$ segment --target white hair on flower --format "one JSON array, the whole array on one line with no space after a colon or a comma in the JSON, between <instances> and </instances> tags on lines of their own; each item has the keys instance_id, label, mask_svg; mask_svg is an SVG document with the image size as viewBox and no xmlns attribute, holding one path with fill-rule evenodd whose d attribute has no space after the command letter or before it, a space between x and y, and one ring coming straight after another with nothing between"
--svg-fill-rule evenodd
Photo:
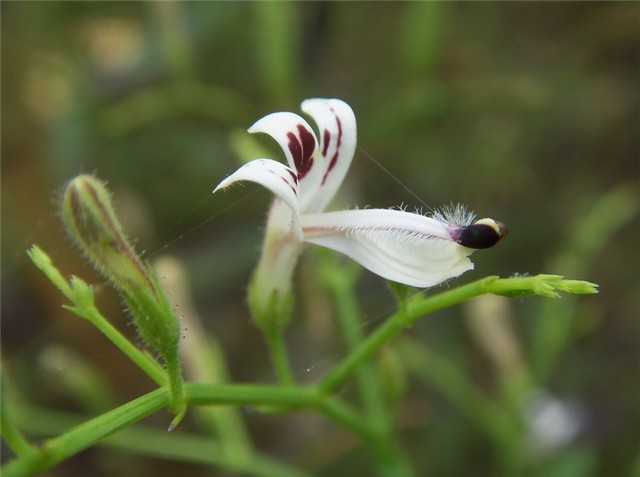
<instances>
[{"instance_id":1,"label":"white hair on flower","mask_svg":"<svg viewBox=\"0 0 640 477\"><path fill-rule=\"evenodd\" d=\"M452 204L435 209L431 215L434 219L448 224L452 226L462 227L471 225L475 221L476 216L473 212L469 212L466 205L457 203L459 204Z\"/></svg>"}]
</instances>

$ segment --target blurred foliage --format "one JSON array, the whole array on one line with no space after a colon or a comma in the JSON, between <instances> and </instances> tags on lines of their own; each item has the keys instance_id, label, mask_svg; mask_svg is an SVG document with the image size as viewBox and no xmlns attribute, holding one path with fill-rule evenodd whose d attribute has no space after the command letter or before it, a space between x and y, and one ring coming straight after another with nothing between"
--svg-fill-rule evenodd
<instances>
[{"instance_id":1,"label":"blurred foliage","mask_svg":"<svg viewBox=\"0 0 640 477\"><path fill-rule=\"evenodd\" d=\"M251 184L212 198L210 191L250 150L278 151L267 139L254 145L237 133L265 114L277 110L295 110L306 97L339 97L353 106L359 123L359 146L353 168L341 192L343 205L424 207L464 201L481 216L498 217L510 227L510 237L494 250L475 254L476 270L459 279L464 282L487 274L556 273L599 283L600 296L540 306L538 298L510 303L511 327L540 389L578 405L582 415L579 433L564 444L528 456L537 475L626 476L639 467L635 455L640 435L638 328L640 280L638 201L639 151L640 7L637 3L259 2L2 2L2 344L9 375L35 403L54 408L91 410L104 404L79 404L54 369L42 365L53 344L75 350L68 359L83 359L113 384L108 400L125 401L150 388L98 333L60 308L60 297L27 261L25 251L33 242L44 246L64 269L101 284L61 235L54 204L63 183L78 173L96 171L111 183L121 217L150 260L170 253L185 262L190 273L198 308L224 347L236 381L271 381L261 337L248 318L243 294L257 255L269 195ZM415 371L403 409L403 436L419 475L495 475L500 472L484 437L464 411L465 403L448 400ZM249 416L253 437L259 449L327 475L350 475L367 457L306 416L292 416L283 421ZM295 369L302 381L341 355L326 296L314 286L314 265L310 259L299 269L300 316L289 334ZM500 372L474 328L463 326L475 313L421 322L410 333L491 393L499 393ZM49 475L166 475L200 470L174 463L158 465L140 458L110 459L111 450L94 448L53 471ZM367 329L383 318L393 299L379 279L363 272L359 283ZM103 310L127 329L118 299L104 286L98 299Z\"/></svg>"}]
</instances>

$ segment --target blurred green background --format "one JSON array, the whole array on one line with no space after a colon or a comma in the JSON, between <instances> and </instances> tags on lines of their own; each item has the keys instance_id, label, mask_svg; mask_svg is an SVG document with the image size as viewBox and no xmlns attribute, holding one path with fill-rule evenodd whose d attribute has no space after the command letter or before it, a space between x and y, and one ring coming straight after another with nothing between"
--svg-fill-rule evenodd
<instances>
[{"instance_id":1,"label":"blurred green background","mask_svg":"<svg viewBox=\"0 0 640 477\"><path fill-rule=\"evenodd\" d=\"M640 279L638 201L639 156L640 4L622 2L517 3L353 2L2 2L2 340L5 368L17 388L36 406L94 414L154 387L94 329L61 308L62 297L28 261L25 251L33 242L43 247L66 274L76 273L99 287L99 306L123 331L134 334L115 294L85 264L65 238L56 215L56 198L65 182L78 173L95 171L112 188L118 210L137 246L151 260L171 254L187 266L196 306L207 328L221 340L235 381L269 382L274 379L261 336L251 322L244 301L247 282L258 255L269 194L250 184L213 197L209 191L248 157L246 128L261 116L276 110L299 111L299 103L307 97L336 97L346 100L356 112L360 147L336 205L415 208L461 202L508 225L511 235L495 249L474 254L475 269L449 285L464 283L486 275L554 273L599 283L600 295L549 303L535 297L499 305L520 367L528 370L535 384L575 427L564 439L533 443L526 458L527 475L617 476L640 475L639 303ZM468 416L473 403L453 402L432 379L421 379L419 366L406 366L409 385L399 419L400 435L420 476L498 475L495 450ZM287 417L247 414L257 448L322 475L367 475L367 453L331 426L308 414ZM474 305L428 317L406 334L451 363L490 395L498 395L505 359L491 355L494 339L474 325ZM331 305L314 277L315 255L310 251L298 268L298 315L289 333L294 370L301 381L312 381L342 356L342 346L331 320ZM107 448L94 448L46 475L229 475L199 466L148 460ZM383 319L393 302L382 280L363 271L359 285L365 326L369 329ZM69 388L68 376L78 363L99 369L104 378L104 397L80 400ZM277 159L283 156L270 141L257 142ZM382 170L370 156L387 168L404 186ZM62 349L66 364L55 364ZM164 425L166 415L150 419Z\"/></svg>"}]
</instances>

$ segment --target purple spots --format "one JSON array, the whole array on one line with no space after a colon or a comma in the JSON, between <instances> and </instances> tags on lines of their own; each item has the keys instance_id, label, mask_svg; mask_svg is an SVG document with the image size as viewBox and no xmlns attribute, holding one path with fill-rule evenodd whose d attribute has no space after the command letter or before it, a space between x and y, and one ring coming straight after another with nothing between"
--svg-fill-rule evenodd
<instances>
[{"instance_id":1,"label":"purple spots","mask_svg":"<svg viewBox=\"0 0 640 477\"><path fill-rule=\"evenodd\" d=\"M316 148L316 140L314 134L302 125L297 125L298 133L298 137L292 132L287 133L289 151L290 151L297 171L298 179L304 178L313 165L313 154Z\"/></svg>"}]
</instances>

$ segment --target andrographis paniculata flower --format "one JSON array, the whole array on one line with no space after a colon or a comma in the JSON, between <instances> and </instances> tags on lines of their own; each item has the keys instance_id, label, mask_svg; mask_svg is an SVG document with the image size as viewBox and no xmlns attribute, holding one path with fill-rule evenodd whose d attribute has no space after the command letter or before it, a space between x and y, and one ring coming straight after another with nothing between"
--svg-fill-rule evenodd
<instances>
[{"instance_id":1,"label":"andrographis paniculata flower","mask_svg":"<svg viewBox=\"0 0 640 477\"><path fill-rule=\"evenodd\" d=\"M249 129L249 133L266 133L278 142L285 154L288 165L269 159L256 159L242 166L217 186L215 192L240 181L256 182L271 190L276 196L270 210L263 251L250 288L250 303L254 312L286 316L290 304L292 273L300 253L306 243L314 243L343 253L373 272L389 280L417 287L430 287L461 274L474 267L468 256L476 249L491 247L507 234L504 225L491 219L476 220L461 207L434 213L430 216L398 210L382 209L347 210L323 212L336 193L346 174L355 152L357 131L355 116L349 105L339 99L307 99L300 108L315 121L319 131L318 138L312 128L302 117L290 112L277 112L260 119Z\"/></svg>"}]
</instances>

